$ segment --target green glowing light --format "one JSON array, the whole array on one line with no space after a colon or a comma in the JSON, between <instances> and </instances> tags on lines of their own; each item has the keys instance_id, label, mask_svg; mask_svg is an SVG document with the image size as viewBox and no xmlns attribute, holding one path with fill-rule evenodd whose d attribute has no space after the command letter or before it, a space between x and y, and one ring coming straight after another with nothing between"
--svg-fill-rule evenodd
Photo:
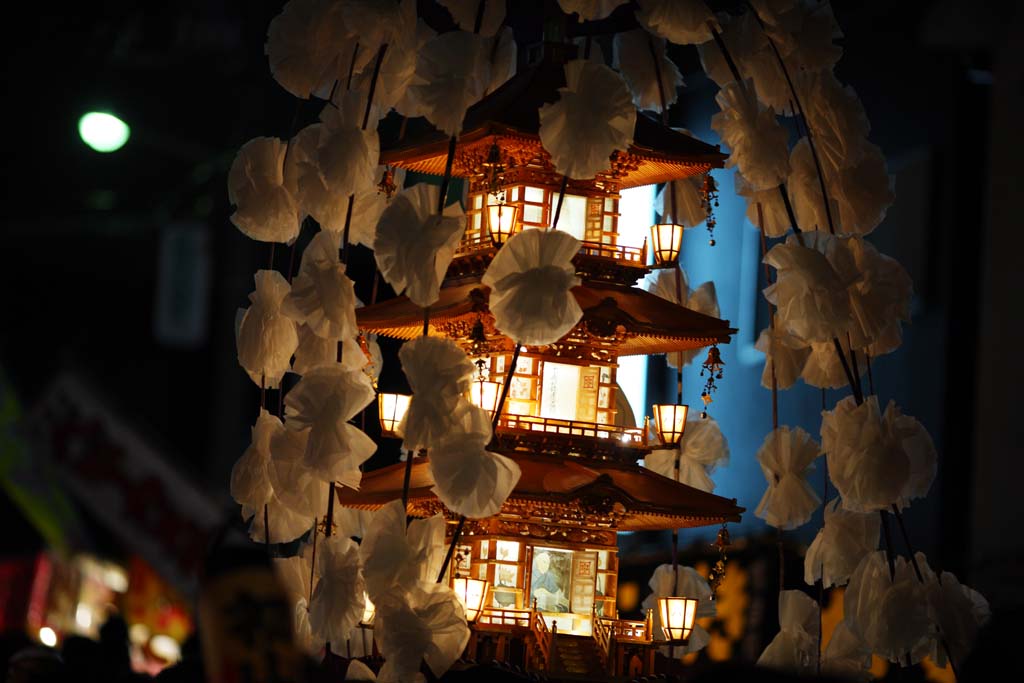
<instances>
[{"instance_id":1,"label":"green glowing light","mask_svg":"<svg viewBox=\"0 0 1024 683\"><path fill-rule=\"evenodd\" d=\"M79 118L78 129L81 139L95 151L106 153L117 151L126 143L130 135L130 129L127 124L111 114L99 112L90 112Z\"/></svg>"}]
</instances>

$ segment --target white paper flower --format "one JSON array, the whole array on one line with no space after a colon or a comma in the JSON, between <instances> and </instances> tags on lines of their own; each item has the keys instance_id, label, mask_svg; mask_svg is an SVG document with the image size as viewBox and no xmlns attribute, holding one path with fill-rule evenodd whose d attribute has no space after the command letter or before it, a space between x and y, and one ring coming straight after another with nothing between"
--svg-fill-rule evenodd
<instances>
[{"instance_id":1,"label":"white paper flower","mask_svg":"<svg viewBox=\"0 0 1024 683\"><path fill-rule=\"evenodd\" d=\"M435 581L443 561L445 550L445 522L442 515L436 515L430 518L413 520L406 527L406 511L399 499L382 506L372 517L360 547L367 592L370 598L378 608L378 616L382 600L395 589L400 592L421 581L428 582Z\"/></svg>"},{"instance_id":2,"label":"white paper flower","mask_svg":"<svg viewBox=\"0 0 1024 683\"><path fill-rule=\"evenodd\" d=\"M712 38L708 25L708 21L714 21L714 17L703 0L638 0L639 10L636 16L641 25L651 32L664 38L673 43L682 45L702 43Z\"/></svg>"},{"instance_id":3,"label":"white paper flower","mask_svg":"<svg viewBox=\"0 0 1024 683\"><path fill-rule=\"evenodd\" d=\"M746 215L747 219L754 227L762 230L767 237L784 237L790 230L793 225L777 187L759 191L753 190L744 178L741 173L737 171L734 178L736 193L745 198L747 204ZM757 210L760 204L760 212Z\"/></svg>"},{"instance_id":4,"label":"white paper flower","mask_svg":"<svg viewBox=\"0 0 1024 683\"><path fill-rule=\"evenodd\" d=\"M303 375L319 365L328 365L337 363L338 345L343 343L341 340L321 337L315 334L305 325L301 325L298 331L299 341L292 364L292 372Z\"/></svg>"},{"instance_id":5,"label":"white paper flower","mask_svg":"<svg viewBox=\"0 0 1024 683\"><path fill-rule=\"evenodd\" d=\"M818 635L819 608L816 602L800 590L786 590L779 593L779 617L780 631L762 653L757 662L758 666L779 670L798 675L814 675L817 667L819 642Z\"/></svg>"},{"instance_id":6,"label":"white paper flower","mask_svg":"<svg viewBox=\"0 0 1024 683\"><path fill-rule=\"evenodd\" d=\"M894 401L890 401L882 418L884 429L890 437L897 441L908 458L910 469L907 481L901 492L898 503L901 508L907 508L913 499L921 499L927 496L937 472L937 453L930 435L921 423L911 416L904 415Z\"/></svg>"},{"instance_id":7,"label":"white paper flower","mask_svg":"<svg viewBox=\"0 0 1024 683\"><path fill-rule=\"evenodd\" d=\"M275 572L285 591L293 612L293 620L292 633L295 644L307 654L316 655L324 644L322 639L314 639L309 619L309 608L308 601L311 589L312 567L312 543L302 543L297 555L285 558L273 558L273 565Z\"/></svg>"},{"instance_id":8,"label":"white paper flower","mask_svg":"<svg viewBox=\"0 0 1024 683\"><path fill-rule=\"evenodd\" d=\"M242 506L242 518L247 519L254 514L262 514L262 507L272 499L273 489L267 470L270 459L270 441L273 434L283 428L281 421L261 408L256 424L253 426L251 444L231 469L230 492L235 501Z\"/></svg>"},{"instance_id":9,"label":"white paper flower","mask_svg":"<svg viewBox=\"0 0 1024 683\"><path fill-rule=\"evenodd\" d=\"M765 365L761 379L761 386L771 389L773 373L777 389L789 389L801 375L811 352L810 348L802 340L780 328L765 328L760 334L755 344L755 348L765 354Z\"/></svg>"},{"instance_id":10,"label":"white paper flower","mask_svg":"<svg viewBox=\"0 0 1024 683\"><path fill-rule=\"evenodd\" d=\"M377 681L377 678L373 671L368 666L358 659L350 659L346 671L344 680L349 681ZM371 656L371 652L365 652L362 656ZM353 657L360 656L353 653Z\"/></svg>"},{"instance_id":11,"label":"white paper flower","mask_svg":"<svg viewBox=\"0 0 1024 683\"><path fill-rule=\"evenodd\" d=\"M625 0L558 0L560 7L564 13L568 14L577 13L581 21L587 21L607 18L618 6L623 5Z\"/></svg>"},{"instance_id":12,"label":"white paper flower","mask_svg":"<svg viewBox=\"0 0 1024 683\"><path fill-rule=\"evenodd\" d=\"M615 34L613 45L613 64L622 74L633 95L633 101L637 108L661 113L663 108L662 99L666 107L675 103L678 97L677 89L683 85L683 78L675 64L666 54L666 40L653 36L643 29L635 29Z\"/></svg>"},{"instance_id":13,"label":"white paper flower","mask_svg":"<svg viewBox=\"0 0 1024 683\"><path fill-rule=\"evenodd\" d=\"M788 133L779 125L773 109L759 104L749 80L745 89L737 82L730 83L723 87L715 97L721 111L712 117L711 126L721 137L723 142L731 151L727 166L736 166L753 190L766 190L777 186L786 181L789 171Z\"/></svg>"},{"instance_id":14,"label":"white paper flower","mask_svg":"<svg viewBox=\"0 0 1024 683\"><path fill-rule=\"evenodd\" d=\"M493 259L482 279L482 283L491 288L489 307L495 318L495 326L503 334L521 344L541 346L555 342L569 332L582 318L582 311L571 289L579 284L572 261L580 246L580 242L569 234L558 230L544 230L528 229L513 235Z\"/></svg>"},{"instance_id":15,"label":"white paper flower","mask_svg":"<svg viewBox=\"0 0 1024 683\"><path fill-rule=\"evenodd\" d=\"M376 77L373 105L379 107L382 115L397 104L405 95L414 75L418 51L427 37L435 34L417 17L415 0L404 0L400 3L382 2L377 3L389 16L377 19L388 23L385 27L367 21L364 28L378 34L383 27L389 35L370 36L370 43L358 36L360 52L358 56L356 74L353 79L353 89L364 93L363 104L373 81L380 44L388 43ZM370 44L376 39L381 40L375 44Z\"/></svg>"},{"instance_id":16,"label":"white paper flower","mask_svg":"<svg viewBox=\"0 0 1024 683\"><path fill-rule=\"evenodd\" d=\"M764 30L750 12L746 12L730 18L723 14L719 16L721 23L720 37L740 74L760 102L779 113L792 114L794 99L777 57L769 44ZM697 47L705 72L722 88L735 81L735 77L717 42L712 42L709 35L709 41Z\"/></svg>"},{"instance_id":17,"label":"white paper flower","mask_svg":"<svg viewBox=\"0 0 1024 683\"><path fill-rule=\"evenodd\" d=\"M514 32L511 27L505 27L496 35L487 39L487 51L489 62L489 79L485 94L493 93L516 74L516 70L518 55L518 49L514 37Z\"/></svg>"},{"instance_id":18,"label":"white paper flower","mask_svg":"<svg viewBox=\"0 0 1024 683\"><path fill-rule=\"evenodd\" d=\"M956 576L949 572L943 572L938 576L922 567L925 578L926 591L937 631L931 656L937 666L944 667L948 659L946 649L947 645L957 665L961 665L970 653L980 630L992 618L988 602L980 593L965 585L960 584Z\"/></svg>"},{"instance_id":19,"label":"white paper flower","mask_svg":"<svg viewBox=\"0 0 1024 683\"><path fill-rule=\"evenodd\" d=\"M329 642L339 643L344 641L361 620L365 605L365 582L361 572L359 548L350 538L333 535L323 539L317 549L317 567L320 575L314 589L309 610L310 624L317 638Z\"/></svg>"},{"instance_id":20,"label":"white paper flower","mask_svg":"<svg viewBox=\"0 0 1024 683\"><path fill-rule=\"evenodd\" d=\"M818 580L823 580L826 587L845 585L863 557L877 549L880 531L880 522L878 514L848 511L842 506L839 498L835 498L825 506L824 527L818 533L806 553L804 577L806 583L812 585Z\"/></svg>"},{"instance_id":21,"label":"white paper flower","mask_svg":"<svg viewBox=\"0 0 1024 683\"><path fill-rule=\"evenodd\" d=\"M801 376L805 383L814 387L826 389L837 389L847 387L849 381L835 346L834 342L826 341L824 342L814 342L809 345L809 352ZM844 352L849 360L849 352L844 347ZM862 367L857 367L863 371Z\"/></svg>"},{"instance_id":22,"label":"white paper flower","mask_svg":"<svg viewBox=\"0 0 1024 683\"><path fill-rule=\"evenodd\" d=\"M280 498L275 494L267 505L267 519L269 526L269 543L290 543L310 530L313 522L313 518L299 512L282 502ZM253 515L248 531L249 538L254 542L263 544L268 538L265 530L263 509ZM321 497L324 502L327 498L327 490L325 485Z\"/></svg>"},{"instance_id":23,"label":"white paper flower","mask_svg":"<svg viewBox=\"0 0 1024 683\"><path fill-rule=\"evenodd\" d=\"M381 215L374 244L376 260L382 275L393 287L398 294L404 292L417 306L428 307L438 299L441 283L465 229L465 218L457 203L447 207L442 215L436 215L439 191L435 185L418 184L397 194Z\"/></svg>"},{"instance_id":24,"label":"white paper flower","mask_svg":"<svg viewBox=\"0 0 1024 683\"><path fill-rule=\"evenodd\" d=\"M461 655L470 636L463 607L449 586L443 584L419 583L407 593L389 593L378 603L375 621L375 637L385 661L380 671L378 680L387 683L402 683L415 680L424 659L435 676L441 677Z\"/></svg>"},{"instance_id":25,"label":"white paper flower","mask_svg":"<svg viewBox=\"0 0 1024 683\"><path fill-rule=\"evenodd\" d=\"M265 50L268 57L272 74L279 84L296 97L306 99L326 82L333 82L339 75L339 59L352 39L344 22L341 9L344 3L332 2L328 0L290 0L269 25Z\"/></svg>"},{"instance_id":26,"label":"white paper flower","mask_svg":"<svg viewBox=\"0 0 1024 683\"><path fill-rule=\"evenodd\" d=\"M478 33L484 36L494 36L502 27L505 17L505 3L498 0L438 0L448 10L460 29L467 32L474 32L478 14L482 8L481 24Z\"/></svg>"},{"instance_id":27,"label":"white paper flower","mask_svg":"<svg viewBox=\"0 0 1024 683\"><path fill-rule=\"evenodd\" d=\"M871 653L862 640L851 631L845 619L836 626L822 656L821 670L822 674L853 681L867 681L873 678L870 671L871 661Z\"/></svg>"},{"instance_id":28,"label":"white paper flower","mask_svg":"<svg viewBox=\"0 0 1024 683\"><path fill-rule=\"evenodd\" d=\"M670 219L686 228L691 228L702 224L707 218L706 210L703 204L702 188L703 184L703 176L692 176L684 179L669 181L658 192L655 199L655 205L660 207L660 212L663 222L668 222ZM672 193L675 193L675 207L677 216L672 216Z\"/></svg>"},{"instance_id":29,"label":"white paper flower","mask_svg":"<svg viewBox=\"0 0 1024 683\"><path fill-rule=\"evenodd\" d=\"M840 168L831 179L830 188L838 209L838 224L842 233L864 235L874 230L884 218L888 208L893 202L895 198L892 188L892 178L888 174L884 156L876 145L866 143L862 157L858 163Z\"/></svg>"},{"instance_id":30,"label":"white paper flower","mask_svg":"<svg viewBox=\"0 0 1024 683\"><path fill-rule=\"evenodd\" d=\"M257 241L286 243L294 240L300 230L299 211L292 193L285 183L284 162L287 144L277 138L259 137L248 142L240 149L233 162L228 175L228 188L229 202L237 207L231 218L232 223L246 236Z\"/></svg>"},{"instance_id":31,"label":"white paper flower","mask_svg":"<svg viewBox=\"0 0 1024 683\"><path fill-rule=\"evenodd\" d=\"M792 429L783 425L767 435L756 456L769 486L754 513L770 525L782 529L794 529L806 523L822 501L806 479L813 466L813 462L820 453L819 445L800 427Z\"/></svg>"},{"instance_id":32,"label":"white paper flower","mask_svg":"<svg viewBox=\"0 0 1024 683\"><path fill-rule=\"evenodd\" d=\"M829 231L829 216L826 212L821 190L821 183L813 159L809 144L806 138L802 138L794 147L790 155L790 174L787 180L787 186L795 215L802 231ZM833 225L838 224L839 215L835 197L830 194L829 199Z\"/></svg>"},{"instance_id":33,"label":"white paper flower","mask_svg":"<svg viewBox=\"0 0 1024 683\"><path fill-rule=\"evenodd\" d=\"M358 333L355 315L356 299L353 282L345 275L346 268L339 260L336 235L322 230L313 239L304 251L300 270L293 282L291 291L282 303L282 311L298 323L302 323L320 337L333 340L354 338Z\"/></svg>"},{"instance_id":34,"label":"white paper flower","mask_svg":"<svg viewBox=\"0 0 1024 683\"><path fill-rule=\"evenodd\" d=\"M451 136L457 136L462 130L463 119L468 108L481 99L490 83L489 39L463 31L451 31L433 37L420 48L409 95L417 101L419 110L435 127Z\"/></svg>"},{"instance_id":35,"label":"white paper flower","mask_svg":"<svg viewBox=\"0 0 1024 683\"><path fill-rule=\"evenodd\" d=\"M822 446L827 456L829 476L840 494L847 509L857 511L887 510L897 500L909 480L910 462L900 443L884 433L877 397L869 396L862 405L857 406L853 397L843 398L832 411L824 411L821 430Z\"/></svg>"},{"instance_id":36,"label":"white paper flower","mask_svg":"<svg viewBox=\"0 0 1024 683\"><path fill-rule=\"evenodd\" d=\"M729 451L727 442L717 422L713 418L699 419L688 419L679 449L661 449L653 451L645 457L644 463L646 467L659 474L703 491L712 492L716 486L710 476L718 467L728 465ZM678 455L679 465L678 473L676 469L676 461Z\"/></svg>"},{"instance_id":37,"label":"white paper flower","mask_svg":"<svg viewBox=\"0 0 1024 683\"><path fill-rule=\"evenodd\" d=\"M256 289L249 296L252 305L242 315L237 333L238 360L255 384L269 388L276 387L289 367L291 357L299 343L295 323L282 312L281 306L290 289L288 283L277 271L261 270L255 274Z\"/></svg>"},{"instance_id":38,"label":"white paper flower","mask_svg":"<svg viewBox=\"0 0 1024 683\"><path fill-rule=\"evenodd\" d=\"M872 345L877 341L886 342L895 325L898 334L901 321L909 321L912 292L912 282L905 270L896 260L877 251L871 244L860 238L849 238L841 242L852 258L859 276L849 291L851 311L854 318L850 330L853 348L862 348Z\"/></svg>"},{"instance_id":39,"label":"white paper flower","mask_svg":"<svg viewBox=\"0 0 1024 683\"><path fill-rule=\"evenodd\" d=\"M629 89L619 74L605 65L577 58L565 64L566 86L559 89L559 100L543 105L539 111L539 136L558 173L574 179L590 179L610 167L610 156L617 150L626 151L632 143L636 114Z\"/></svg>"},{"instance_id":40,"label":"white paper flower","mask_svg":"<svg viewBox=\"0 0 1024 683\"><path fill-rule=\"evenodd\" d=\"M340 92L335 97L337 106L327 106L322 110L316 153L316 169L328 193L340 203L345 203L349 195L372 189L377 179L375 175L379 154L379 142L375 125L369 125L366 131L361 128L364 114L365 98L362 93L356 91Z\"/></svg>"},{"instance_id":41,"label":"white paper flower","mask_svg":"<svg viewBox=\"0 0 1024 683\"><path fill-rule=\"evenodd\" d=\"M815 146L827 177L831 177L838 169L859 163L866 150L870 125L862 104L852 88L841 84L830 69L794 72L795 86L800 94L804 114L815 141Z\"/></svg>"},{"instance_id":42,"label":"white paper flower","mask_svg":"<svg viewBox=\"0 0 1024 683\"><path fill-rule=\"evenodd\" d=\"M917 581L910 563L902 557L895 557L895 579L891 579L884 551L876 551L865 556L851 577L844 595L844 611L848 625L853 633L864 641L871 651L893 662L906 662L907 653L911 653L913 664L922 657L931 637L932 624L925 586ZM918 554L919 564L924 562L923 555Z\"/></svg>"},{"instance_id":43,"label":"white paper flower","mask_svg":"<svg viewBox=\"0 0 1024 683\"><path fill-rule=\"evenodd\" d=\"M402 33L409 25L409 15L415 16L415 0L347 0L342 3L344 19L351 32L359 41L361 50L366 56L359 68L368 64L381 45L401 43Z\"/></svg>"},{"instance_id":44,"label":"white paper flower","mask_svg":"<svg viewBox=\"0 0 1024 683\"><path fill-rule=\"evenodd\" d=\"M310 370L285 398L287 426L290 430L309 430L309 436L303 456L304 463L321 479L328 482L337 481L352 488L358 488L361 477L359 466L376 451L376 444L363 432L348 422L376 397L368 378L362 372L345 369L338 365L323 365Z\"/></svg>"},{"instance_id":45,"label":"white paper flower","mask_svg":"<svg viewBox=\"0 0 1024 683\"><path fill-rule=\"evenodd\" d=\"M275 433L271 439L271 460L268 470L275 493L275 497L283 504L307 520L306 525L308 529L314 516L322 516L326 512L329 486L316 473L305 464L304 457L309 437L309 430L300 431L286 428Z\"/></svg>"},{"instance_id":46,"label":"white paper flower","mask_svg":"<svg viewBox=\"0 0 1024 683\"><path fill-rule=\"evenodd\" d=\"M691 567L677 566L674 577L671 564L664 564L657 567L648 583L652 591L642 602L642 608L653 610L653 623L652 630L655 640L664 640L664 633L661 625L657 599L665 597L685 597L698 599L696 618L712 617L716 616L716 606L707 580ZM673 653L678 657L703 649L710 641L710 634L695 621L686 645L673 647ZM666 646L660 649L665 656L670 651Z\"/></svg>"},{"instance_id":47,"label":"white paper flower","mask_svg":"<svg viewBox=\"0 0 1024 683\"><path fill-rule=\"evenodd\" d=\"M808 342L826 342L838 337L844 338L850 326L851 310L848 288L857 278L856 268L850 255L838 239L824 233L806 233L790 236L785 243L774 246L763 260L778 271L776 282L764 289L765 299L777 306L776 327Z\"/></svg>"},{"instance_id":48,"label":"white paper flower","mask_svg":"<svg viewBox=\"0 0 1024 683\"><path fill-rule=\"evenodd\" d=\"M455 427L444 435L430 453L430 470L435 483L432 490L448 509L471 519L485 518L497 514L520 478L521 470L514 460L484 449L491 437L491 427L487 412L463 399L456 411Z\"/></svg>"},{"instance_id":49,"label":"white paper flower","mask_svg":"<svg viewBox=\"0 0 1024 683\"><path fill-rule=\"evenodd\" d=\"M450 339L435 337L419 337L404 344L399 353L399 359L413 393L408 410L399 428L405 440L403 446L407 451L435 447L442 437L455 426L456 410L468 390L475 367L461 348Z\"/></svg>"},{"instance_id":50,"label":"white paper flower","mask_svg":"<svg viewBox=\"0 0 1024 683\"><path fill-rule=\"evenodd\" d=\"M690 290L687 275L678 265L675 269L660 269L648 276L644 282L647 290L661 298L702 314L717 318L720 314L715 286L711 281L703 283L694 290ZM701 353L702 349L692 349L678 352L666 354L666 361L672 367L676 368L690 364ZM679 286L677 290L677 277Z\"/></svg>"}]
</instances>

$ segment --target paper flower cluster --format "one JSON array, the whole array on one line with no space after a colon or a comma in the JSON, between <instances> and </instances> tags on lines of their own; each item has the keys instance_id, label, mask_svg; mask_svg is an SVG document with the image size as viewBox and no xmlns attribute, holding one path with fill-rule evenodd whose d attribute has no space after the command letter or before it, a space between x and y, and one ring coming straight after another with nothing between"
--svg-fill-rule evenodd
<instances>
[{"instance_id":1,"label":"paper flower cluster","mask_svg":"<svg viewBox=\"0 0 1024 683\"><path fill-rule=\"evenodd\" d=\"M802 676L807 676L816 674L819 646L818 630L819 614L819 605L806 594L798 590L780 590L778 604L780 631L763 651L757 662L758 666L779 670Z\"/></svg>"},{"instance_id":2,"label":"paper flower cluster","mask_svg":"<svg viewBox=\"0 0 1024 683\"><path fill-rule=\"evenodd\" d=\"M528 229L513 235L493 259L482 279L482 283L491 288L489 307L494 316L497 329L518 343L535 346L551 344L567 334L581 319L583 312L571 291L581 280L576 276L572 260L580 246L580 242L567 233L557 230L540 230Z\"/></svg>"},{"instance_id":3,"label":"paper flower cluster","mask_svg":"<svg viewBox=\"0 0 1024 683\"><path fill-rule=\"evenodd\" d=\"M708 581L692 567L677 566L674 574L670 564L664 564L657 567L648 583L652 593L646 597L642 603L643 610L651 609L653 617L652 632L656 640L664 640L657 600L664 597L686 597L698 599L696 618L714 617L717 611ZM674 654L679 657L703 649L710 641L710 635L707 630L695 622L686 646L674 646ZM666 656L669 650L666 646L660 649Z\"/></svg>"},{"instance_id":4,"label":"paper flower cluster","mask_svg":"<svg viewBox=\"0 0 1024 683\"><path fill-rule=\"evenodd\" d=\"M877 549L880 531L880 521L877 514L845 510L839 498L835 498L825 506L823 526L806 552L804 577L806 583L811 585L822 579L825 587L845 585L863 557Z\"/></svg>"},{"instance_id":5,"label":"paper flower cluster","mask_svg":"<svg viewBox=\"0 0 1024 683\"><path fill-rule=\"evenodd\" d=\"M396 195L380 216L374 245L376 261L382 275L394 288L397 293L403 293L418 306L427 307L438 300L441 283L465 229L465 219L458 205L451 205L440 215L436 214L440 191L435 185L419 184Z\"/></svg>"},{"instance_id":6,"label":"paper flower cluster","mask_svg":"<svg viewBox=\"0 0 1024 683\"><path fill-rule=\"evenodd\" d=\"M609 67L592 61L577 59L565 64L566 86L559 89L560 95L557 102L543 105L539 111L540 124L539 137L558 173L574 179L593 179L598 173L609 169L611 155L617 150L626 151L632 143L636 114L630 91L620 75Z\"/></svg>"},{"instance_id":7,"label":"paper flower cluster","mask_svg":"<svg viewBox=\"0 0 1024 683\"><path fill-rule=\"evenodd\" d=\"M233 224L249 238L264 242L290 242L297 236L300 226L298 211L292 191L286 184L284 164L288 145L276 138L259 137L248 142L239 151L228 174L229 202L237 207L231 218Z\"/></svg>"},{"instance_id":8,"label":"paper flower cluster","mask_svg":"<svg viewBox=\"0 0 1024 683\"><path fill-rule=\"evenodd\" d=\"M317 336L331 340L353 339L358 333L355 317L356 298L353 283L346 275L344 265L339 262L337 238L332 233L321 230L304 250L300 271L293 281L290 293L285 299L282 307L286 315L305 325Z\"/></svg>"},{"instance_id":9,"label":"paper flower cluster","mask_svg":"<svg viewBox=\"0 0 1024 683\"><path fill-rule=\"evenodd\" d=\"M712 38L708 24L715 19L703 0L638 0L639 10L636 18L647 30L671 42L682 45L702 43Z\"/></svg>"},{"instance_id":10,"label":"paper flower cluster","mask_svg":"<svg viewBox=\"0 0 1024 683\"><path fill-rule=\"evenodd\" d=\"M429 449L438 445L441 440L456 425L456 410L465 399L475 368L462 349L452 340L434 337L419 337L405 344L399 352L401 364L413 393L408 410L398 430L404 437L403 447L407 450Z\"/></svg>"},{"instance_id":11,"label":"paper flower cluster","mask_svg":"<svg viewBox=\"0 0 1024 683\"><path fill-rule=\"evenodd\" d=\"M718 467L728 465L729 451L727 442L717 422L712 418L696 418L687 420L685 430L678 449L655 449L644 458L644 466L659 474L703 491L712 492L716 483L709 477ZM678 471L676 468L678 458Z\"/></svg>"},{"instance_id":12,"label":"paper flower cluster","mask_svg":"<svg viewBox=\"0 0 1024 683\"><path fill-rule=\"evenodd\" d=\"M674 63L666 54L666 40L651 35L642 28L616 34L613 43L613 62L624 78L632 93L634 105L639 109L659 112L675 103L678 97L677 89L683 84L682 76Z\"/></svg>"},{"instance_id":13,"label":"paper flower cluster","mask_svg":"<svg viewBox=\"0 0 1024 683\"><path fill-rule=\"evenodd\" d=\"M783 529L794 529L806 523L821 502L806 478L820 452L818 444L803 430L798 427L793 429L784 426L776 429L767 435L756 455L768 484L767 489L755 511L756 515L772 526Z\"/></svg>"},{"instance_id":14,"label":"paper flower cluster","mask_svg":"<svg viewBox=\"0 0 1024 683\"><path fill-rule=\"evenodd\" d=\"M246 371L254 383L267 388L276 387L290 365L291 357L298 345L298 334L294 322L283 313L282 305L291 290L287 282L277 271L261 270L255 274L256 289L249 296L252 305L242 313L237 331L238 362Z\"/></svg>"},{"instance_id":15,"label":"paper flower cluster","mask_svg":"<svg viewBox=\"0 0 1024 683\"><path fill-rule=\"evenodd\" d=\"M827 456L829 474L843 500L843 508L852 511L888 510L894 503L906 508L912 500L926 495L935 477L937 456L932 440L925 429L916 419L901 414L894 402L890 402L884 414L880 413L877 397L869 395L859 407L852 396L839 401L834 410L824 412L821 425L822 448Z\"/></svg>"},{"instance_id":16,"label":"paper flower cluster","mask_svg":"<svg viewBox=\"0 0 1024 683\"><path fill-rule=\"evenodd\" d=\"M750 82L743 84L732 82L723 87L715 97L721 111L711 118L711 127L721 136L723 143L731 150L727 166L736 166L752 190L766 190L776 187L785 181L789 172L788 135L778 122L773 109L762 105L756 100Z\"/></svg>"},{"instance_id":17,"label":"paper flower cluster","mask_svg":"<svg viewBox=\"0 0 1024 683\"><path fill-rule=\"evenodd\" d=\"M670 181L658 191L654 205L659 206L663 222L670 220L687 228L695 227L703 223L707 218L707 212L703 202L702 190L703 176L692 176L684 179ZM672 214L673 203L672 194L676 196L674 202L677 215Z\"/></svg>"}]
</instances>

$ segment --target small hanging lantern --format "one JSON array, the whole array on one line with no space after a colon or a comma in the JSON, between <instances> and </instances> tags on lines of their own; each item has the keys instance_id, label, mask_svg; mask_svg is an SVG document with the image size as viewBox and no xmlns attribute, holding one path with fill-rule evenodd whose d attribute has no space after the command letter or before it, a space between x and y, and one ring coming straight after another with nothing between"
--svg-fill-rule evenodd
<instances>
[{"instance_id":1,"label":"small hanging lantern","mask_svg":"<svg viewBox=\"0 0 1024 683\"><path fill-rule=\"evenodd\" d=\"M663 444L667 446L678 446L684 434L688 412L688 405L668 404L654 404L653 409L656 433Z\"/></svg>"},{"instance_id":2,"label":"small hanging lantern","mask_svg":"<svg viewBox=\"0 0 1024 683\"><path fill-rule=\"evenodd\" d=\"M503 182L503 178L505 173L505 166L502 160L501 150L495 141L490 147L486 158L482 163L484 179L489 192L493 194L497 194Z\"/></svg>"},{"instance_id":3,"label":"small hanging lantern","mask_svg":"<svg viewBox=\"0 0 1024 683\"><path fill-rule=\"evenodd\" d=\"M385 194L387 201L391 199L397 189L397 186L394 180L394 174L390 166L385 166L381 179L377 185L377 194Z\"/></svg>"},{"instance_id":4,"label":"small hanging lantern","mask_svg":"<svg viewBox=\"0 0 1024 683\"><path fill-rule=\"evenodd\" d=\"M496 382L479 379L473 385L471 389L471 400L474 405L487 411L489 415L493 418L496 410L500 394L501 384Z\"/></svg>"},{"instance_id":5,"label":"small hanging lantern","mask_svg":"<svg viewBox=\"0 0 1024 683\"><path fill-rule=\"evenodd\" d=\"M675 644L686 644L694 625L699 600L694 598L678 597L666 597L658 599L659 614L664 635L669 642Z\"/></svg>"},{"instance_id":6,"label":"small hanging lantern","mask_svg":"<svg viewBox=\"0 0 1024 683\"><path fill-rule=\"evenodd\" d=\"M379 419L383 435L389 436L399 436L398 429L409 407L411 396L402 394L390 393L379 393L378 398Z\"/></svg>"},{"instance_id":7,"label":"small hanging lantern","mask_svg":"<svg viewBox=\"0 0 1024 683\"><path fill-rule=\"evenodd\" d=\"M701 415L702 420L708 418L707 407L713 400L712 393L717 391L716 379L723 379L723 368L725 364L721 357L720 352L717 346L713 346L709 349L708 356L702 364L700 375L703 378L707 373L707 378L704 389L701 396L704 406Z\"/></svg>"},{"instance_id":8,"label":"small hanging lantern","mask_svg":"<svg viewBox=\"0 0 1024 683\"><path fill-rule=\"evenodd\" d=\"M724 577L726 571L727 551L731 543L730 536L726 525L723 523L722 527L719 531L715 541L712 545L717 549L719 556L710 573L709 580L713 600L715 597L718 589Z\"/></svg>"},{"instance_id":9,"label":"small hanging lantern","mask_svg":"<svg viewBox=\"0 0 1024 683\"><path fill-rule=\"evenodd\" d=\"M487 195L486 216L487 227L494 247L500 247L508 240L517 229L519 209L517 205L506 204L503 191L499 196Z\"/></svg>"},{"instance_id":10,"label":"small hanging lantern","mask_svg":"<svg viewBox=\"0 0 1024 683\"><path fill-rule=\"evenodd\" d=\"M707 217L705 222L709 235L709 246L715 246L716 242L714 238L714 229L716 225L716 219L714 213L714 208L719 206L717 185L710 173L705 174L701 192L702 192L702 203Z\"/></svg>"},{"instance_id":11,"label":"small hanging lantern","mask_svg":"<svg viewBox=\"0 0 1024 683\"><path fill-rule=\"evenodd\" d=\"M483 608L483 603L486 592L487 584L484 580L461 577L455 577L453 584L453 589L456 596L465 609L467 622L472 623L478 619Z\"/></svg>"},{"instance_id":12,"label":"small hanging lantern","mask_svg":"<svg viewBox=\"0 0 1024 683\"><path fill-rule=\"evenodd\" d=\"M684 226L673 223L659 223L651 226L651 242L655 265L659 267L671 267L677 263L680 255Z\"/></svg>"}]
</instances>

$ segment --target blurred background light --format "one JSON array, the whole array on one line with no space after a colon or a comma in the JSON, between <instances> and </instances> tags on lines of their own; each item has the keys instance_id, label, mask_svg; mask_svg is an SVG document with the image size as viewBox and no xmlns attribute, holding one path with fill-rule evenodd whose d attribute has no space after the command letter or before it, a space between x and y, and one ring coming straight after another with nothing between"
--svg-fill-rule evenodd
<instances>
[{"instance_id":1,"label":"blurred background light","mask_svg":"<svg viewBox=\"0 0 1024 683\"><path fill-rule=\"evenodd\" d=\"M130 129L127 124L112 114L100 112L90 112L79 118L78 129L81 139L93 150L104 153L114 152L124 146L130 136Z\"/></svg>"}]
</instances>

